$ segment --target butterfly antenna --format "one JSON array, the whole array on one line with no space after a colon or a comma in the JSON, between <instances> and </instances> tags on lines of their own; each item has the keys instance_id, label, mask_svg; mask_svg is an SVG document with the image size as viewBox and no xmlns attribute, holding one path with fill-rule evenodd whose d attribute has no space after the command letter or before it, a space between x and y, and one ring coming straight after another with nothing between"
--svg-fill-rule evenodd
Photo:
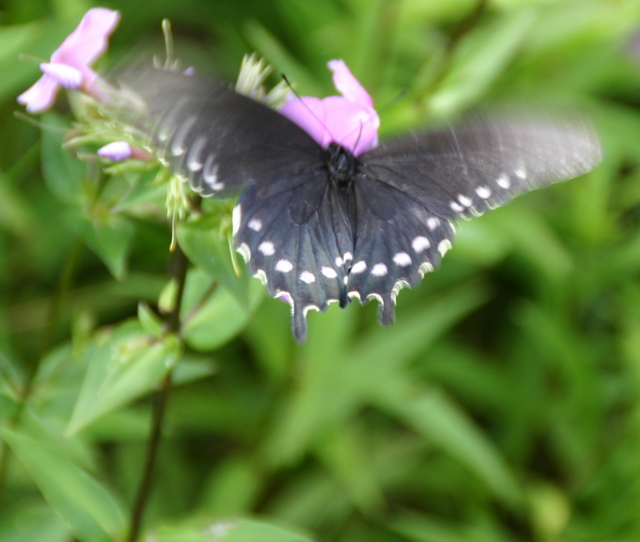
<instances>
[{"instance_id":1,"label":"butterfly antenna","mask_svg":"<svg viewBox=\"0 0 640 542\"><path fill-rule=\"evenodd\" d=\"M375 112L369 116L366 120L361 122L358 128L359 132L353 149L357 149L361 135L362 135L364 123L365 124L369 122L377 115L381 114L387 110L391 107L402 98L406 95L407 89L405 88L400 91L393 99L379 110L379 112ZM353 132L357 128L355 128L344 136L343 140L349 137Z\"/></svg>"},{"instance_id":2,"label":"butterfly antenna","mask_svg":"<svg viewBox=\"0 0 640 542\"><path fill-rule=\"evenodd\" d=\"M328 132L328 129L324 121L307 105L299 94L295 89L285 74L281 72L281 76L289 88L292 93L300 100L302 104L312 117L314 117L323 128Z\"/></svg>"}]
</instances>

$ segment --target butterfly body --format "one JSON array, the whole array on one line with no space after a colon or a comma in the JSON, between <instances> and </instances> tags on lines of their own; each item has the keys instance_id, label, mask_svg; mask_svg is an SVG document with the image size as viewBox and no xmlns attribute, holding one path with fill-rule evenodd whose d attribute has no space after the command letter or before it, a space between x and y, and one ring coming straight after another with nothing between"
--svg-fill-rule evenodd
<instances>
[{"instance_id":1,"label":"butterfly body","mask_svg":"<svg viewBox=\"0 0 640 542\"><path fill-rule=\"evenodd\" d=\"M396 296L402 288L416 285L426 273L434 270L451 245L455 232L452 221L475 217L527 191L588 172L601 160L601 148L594 130L580 115L556 116L510 114L478 117L458 127L395 138L357 156L335 140L323 148L299 126L270 108L224 86L165 72L154 72L135 88L146 103L149 125L162 159L204 196L225 197L242 192L233 214L233 232L237 249L252 272L266 285L270 295L290 303L294 336L301 343L306 337L306 314L311 310L325 311L333 301L345 307L350 299L379 301L381 324L393 322Z\"/></svg>"}]
</instances>

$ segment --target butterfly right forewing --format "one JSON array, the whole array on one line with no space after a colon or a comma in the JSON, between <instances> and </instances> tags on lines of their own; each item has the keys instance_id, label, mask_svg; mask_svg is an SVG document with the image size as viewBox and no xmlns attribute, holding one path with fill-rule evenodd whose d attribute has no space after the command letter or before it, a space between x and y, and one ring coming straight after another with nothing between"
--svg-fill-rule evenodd
<instances>
[{"instance_id":1,"label":"butterfly right forewing","mask_svg":"<svg viewBox=\"0 0 640 542\"><path fill-rule=\"evenodd\" d=\"M600 161L602 152L595 132L580 119L548 121L542 118L487 117L458 128L403 137L384 144L360 157L359 175L354 185L354 202L355 254L348 281L349 295L362 299L377 299L381 305L380 320L384 325L392 321L396 295L402 287L416 285L425 273L434 270L452 243L454 230L450 221L475 216L504 203L521 193L587 172Z\"/></svg>"},{"instance_id":2,"label":"butterfly right forewing","mask_svg":"<svg viewBox=\"0 0 640 542\"><path fill-rule=\"evenodd\" d=\"M513 115L479 117L472 121L454 128L402 137L388 142L362 156L363 170L367 176L387 184L414 198L438 216L450 219L469 218L506 203L519 194L563 180L569 179L590 171L602 159L602 151L596 134L592 127L579 115L551 119L547 116Z\"/></svg>"}]
</instances>

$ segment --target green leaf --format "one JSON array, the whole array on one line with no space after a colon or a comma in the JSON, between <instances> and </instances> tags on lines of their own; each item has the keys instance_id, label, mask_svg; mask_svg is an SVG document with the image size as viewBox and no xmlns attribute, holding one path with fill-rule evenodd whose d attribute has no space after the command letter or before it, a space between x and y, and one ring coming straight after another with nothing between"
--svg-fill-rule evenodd
<instances>
[{"instance_id":1,"label":"green leaf","mask_svg":"<svg viewBox=\"0 0 640 542\"><path fill-rule=\"evenodd\" d=\"M160 338L164 331L164 321L145 303L138 303L138 319L144 331L153 337Z\"/></svg>"},{"instance_id":2,"label":"green leaf","mask_svg":"<svg viewBox=\"0 0 640 542\"><path fill-rule=\"evenodd\" d=\"M42 171L47 186L52 193L62 201L68 204L79 204L83 194L81 185L84 178L86 169L85 164L72 155L69 150L62 148L65 131L69 129L69 125L57 115L52 113L48 113L42 116L42 122L50 127L42 132Z\"/></svg>"},{"instance_id":3,"label":"green leaf","mask_svg":"<svg viewBox=\"0 0 640 542\"><path fill-rule=\"evenodd\" d=\"M63 455L32 438L6 428L0 430L0 434L29 472L42 493L49 503L64 520L77 537L84 542L103 542L108 539L116 538L125 525L124 515L118 503L105 487Z\"/></svg>"},{"instance_id":4,"label":"green leaf","mask_svg":"<svg viewBox=\"0 0 640 542\"><path fill-rule=\"evenodd\" d=\"M203 527L179 527L161 528L155 539L159 542L214 542L312 542L312 539L287 528L282 527L269 523L246 519L240 519L213 523Z\"/></svg>"},{"instance_id":5,"label":"green leaf","mask_svg":"<svg viewBox=\"0 0 640 542\"><path fill-rule=\"evenodd\" d=\"M222 535L221 542L254 542L258 541L263 542L311 542L310 538L285 528L264 522L260 522L253 520L244 519L239 521L228 529L227 533Z\"/></svg>"},{"instance_id":6,"label":"green leaf","mask_svg":"<svg viewBox=\"0 0 640 542\"><path fill-rule=\"evenodd\" d=\"M502 17L492 27L485 27L468 38L460 49L452 67L438 86L438 90L427 98L427 110L443 115L459 111L472 103L485 93L493 82L499 77L515 54L526 37L536 18L534 11L523 9Z\"/></svg>"},{"instance_id":7,"label":"green leaf","mask_svg":"<svg viewBox=\"0 0 640 542\"><path fill-rule=\"evenodd\" d=\"M381 489L378 484L374 470L374 466L362 443L357 440L357 432L353 427L343 426L327 435L318 448L318 454L320 458L329 468L340 485L344 488L358 508L365 514L373 512L377 508L381 507L384 501Z\"/></svg>"},{"instance_id":8,"label":"green leaf","mask_svg":"<svg viewBox=\"0 0 640 542\"><path fill-rule=\"evenodd\" d=\"M226 343L242 331L249 321L264 295L264 287L256 280L252 280L248 292L248 300L246 304L241 304L236 297L223 287L219 286L210 294L212 287L212 279L202 271L195 269L189 272L185 289L182 316L184 320L183 333L186 342L193 348L200 351L207 351L212 350Z\"/></svg>"},{"instance_id":9,"label":"green leaf","mask_svg":"<svg viewBox=\"0 0 640 542\"><path fill-rule=\"evenodd\" d=\"M119 213L146 204L153 204L156 208L164 209L167 195L167 184L155 182L159 174L155 171L135 174L130 173L121 175L125 178L129 188L111 209L111 213Z\"/></svg>"},{"instance_id":10,"label":"green leaf","mask_svg":"<svg viewBox=\"0 0 640 542\"><path fill-rule=\"evenodd\" d=\"M20 63L16 62L20 54L23 54L37 37L52 33L46 32L42 24L37 22L20 25L16 25L0 27L0 71L3 75L0 81L0 99L4 100L9 97L15 100L14 93L24 84L23 92L28 86L36 81L39 75L35 68L27 63ZM47 41L52 38L46 36Z\"/></svg>"},{"instance_id":11,"label":"green leaf","mask_svg":"<svg viewBox=\"0 0 640 542\"><path fill-rule=\"evenodd\" d=\"M210 216L198 221L179 224L177 231L179 245L193 264L207 272L235 296L240 303L246 305L249 301L249 286L252 281L245 273L238 274L234 266L227 237L220 234L220 228L215 217Z\"/></svg>"},{"instance_id":12,"label":"green leaf","mask_svg":"<svg viewBox=\"0 0 640 542\"><path fill-rule=\"evenodd\" d=\"M76 221L75 226L84 241L103 261L115 278L122 280L126 274L128 254L135 234L134 224L124 216L106 213L100 216L93 217L91 221L84 219Z\"/></svg>"},{"instance_id":13,"label":"green leaf","mask_svg":"<svg viewBox=\"0 0 640 542\"><path fill-rule=\"evenodd\" d=\"M214 473L207 482L204 488L201 504L202 509L217 517L222 517L242 514L252 509L260 495L264 478L261 472L257 469L254 461L244 457L234 457L219 464Z\"/></svg>"},{"instance_id":14,"label":"green leaf","mask_svg":"<svg viewBox=\"0 0 640 542\"><path fill-rule=\"evenodd\" d=\"M350 349L338 349L342 339L340 331L336 331L336 341L326 341L326 334L311 339L304 349L305 355L292 399L267 445L267 455L278 464L287 464L299 458L315 438L329 427L341 423L360 406L372 402L384 403L385 395L392 401L402 401L398 394L405 391L404 364L484 301L486 294L483 287L475 284L466 284L432 299L429 305L412 313L405 313L403 321L388 329L374 328L366 334ZM323 318L325 327L338 324L347 316L338 312L334 320Z\"/></svg>"},{"instance_id":15,"label":"green leaf","mask_svg":"<svg viewBox=\"0 0 640 542\"><path fill-rule=\"evenodd\" d=\"M512 505L521 505L524 501L523 494L513 474L497 448L462 410L440 390L434 388L426 390L416 390L415 385L407 380L405 389L393 400L386 399L384 404L378 404L396 415L426 438L466 465L503 501ZM405 399L411 397L410 401Z\"/></svg>"},{"instance_id":16,"label":"green leaf","mask_svg":"<svg viewBox=\"0 0 640 542\"><path fill-rule=\"evenodd\" d=\"M175 366L181 354L178 343L173 336L168 336L161 340L148 336L137 321L130 321L120 325L114 332L101 334L86 355L84 362L88 369L66 431L67 436L72 436L96 419L138 397L155 389L165 374Z\"/></svg>"},{"instance_id":17,"label":"green leaf","mask_svg":"<svg viewBox=\"0 0 640 542\"><path fill-rule=\"evenodd\" d=\"M302 94L306 95L319 96L322 92L322 87L318 85L315 79L306 66L298 61L269 30L255 20L248 20L244 25L243 29L248 41L263 57L267 59L272 66L281 72L286 74L290 80L296 83L296 88L300 89Z\"/></svg>"},{"instance_id":18,"label":"green leaf","mask_svg":"<svg viewBox=\"0 0 640 542\"><path fill-rule=\"evenodd\" d=\"M66 524L58 514L39 497L33 502L25 502L25 500L6 504L3 508L0 520L0 541L5 542L31 542L39 540L50 542L68 542L72 536Z\"/></svg>"},{"instance_id":19,"label":"green leaf","mask_svg":"<svg viewBox=\"0 0 640 542\"><path fill-rule=\"evenodd\" d=\"M0 352L0 397L4 396L12 401L19 401L24 381L24 376L20 368L11 357L4 352ZM4 412L0 417L4 417Z\"/></svg>"}]
</instances>

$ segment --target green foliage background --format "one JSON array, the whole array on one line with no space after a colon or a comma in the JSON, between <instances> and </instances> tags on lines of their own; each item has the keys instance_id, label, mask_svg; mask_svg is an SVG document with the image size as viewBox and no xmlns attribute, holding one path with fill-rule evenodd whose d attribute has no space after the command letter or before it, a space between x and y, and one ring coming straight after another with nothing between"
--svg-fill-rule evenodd
<instances>
[{"instance_id":1,"label":"green foliage background","mask_svg":"<svg viewBox=\"0 0 640 542\"><path fill-rule=\"evenodd\" d=\"M333 94L326 60L343 57L382 109L382 137L487 103L577 103L591 113L601 133L607 158L587 176L523 197L488 216L460 225L454 249L418 289L400 293L395 326L378 328L374 305L309 315L309 341L300 348L291 338L287 305L264 297L258 282L233 275L216 229L225 212L205 201L203 216L180 225L177 238L191 262L181 309L181 334L166 331L179 281L171 279L170 226L163 207L165 187L151 184L148 172L103 172L87 148L84 161L60 147L71 120L62 99L55 112L38 118L44 129L14 116L16 96L38 78L36 63L18 60L20 53L46 59L92 5L80 0L4 0L0 17L0 433L0 542L126 540L133 504L145 464L156 389L173 381L142 539L152 541L377 542L640 541L640 46L632 40L640 21L638 0L490 0L475 18L476 0L216 0L104 2L123 14L102 69L126 61L132 49L161 43L160 20L172 19L178 56L234 80L243 54L256 51L307 95Z\"/></svg>"}]
</instances>

